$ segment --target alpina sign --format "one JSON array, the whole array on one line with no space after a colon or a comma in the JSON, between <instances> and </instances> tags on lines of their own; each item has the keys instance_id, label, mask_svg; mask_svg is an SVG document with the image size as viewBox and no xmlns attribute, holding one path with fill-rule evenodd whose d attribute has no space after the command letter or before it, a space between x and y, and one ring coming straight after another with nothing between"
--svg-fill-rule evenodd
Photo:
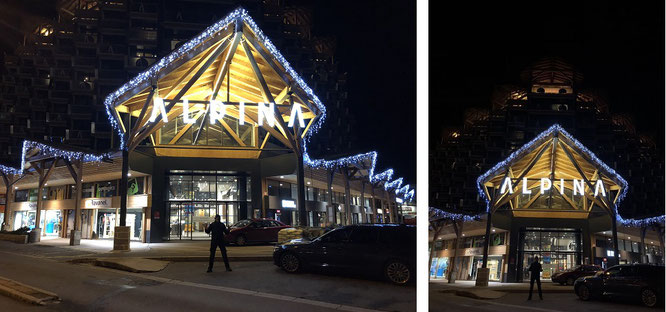
<instances>
[{"instance_id":1,"label":"alpina sign","mask_svg":"<svg viewBox=\"0 0 666 312\"><path fill-rule=\"evenodd\" d=\"M585 180L574 179L570 181L573 191L573 195L585 195L585 187L586 183ZM548 178L540 178L539 185L540 194L544 194L550 189L555 187L552 180ZM502 183L500 190L501 195L506 193L513 194L514 192L514 187L511 178L506 177ZM596 197L600 194L606 196L605 188L601 180L596 180L594 187L594 197ZM528 178L522 178L522 194L532 194L532 189L528 188ZM554 181L558 183L560 194L564 194L565 184L564 178Z\"/></svg>"},{"instance_id":2,"label":"alpina sign","mask_svg":"<svg viewBox=\"0 0 666 312\"><path fill-rule=\"evenodd\" d=\"M225 103L220 101L212 100L207 105L210 124L215 124L217 120L221 120L226 114L226 107L232 105L238 105L239 117L239 124L244 126L245 120L245 103L241 102L237 104ZM256 103L258 112L257 121L259 126L263 126L264 119L270 127L274 127L275 120L274 109L275 103ZM168 118L163 98L154 98L151 114L149 120L151 122L155 122L159 115L165 123L168 122ZM298 120L299 128L304 128L305 124L300 104L294 103L291 108L290 118L288 123L288 127L294 127L294 120ZM183 122L187 124L194 124L196 120L190 117L190 106L187 99L182 99L182 112Z\"/></svg>"}]
</instances>

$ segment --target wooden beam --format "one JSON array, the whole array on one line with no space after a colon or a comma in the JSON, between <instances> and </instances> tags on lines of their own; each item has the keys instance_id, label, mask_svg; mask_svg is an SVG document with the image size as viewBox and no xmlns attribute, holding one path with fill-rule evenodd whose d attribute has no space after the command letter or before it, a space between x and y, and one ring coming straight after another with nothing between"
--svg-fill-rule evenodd
<instances>
[{"instance_id":1,"label":"wooden beam","mask_svg":"<svg viewBox=\"0 0 666 312\"><path fill-rule=\"evenodd\" d=\"M191 128L193 124L186 124L170 141L168 144L170 145L174 144ZM197 120L200 118L203 113L203 110L200 110L197 114L194 119Z\"/></svg>"},{"instance_id":2,"label":"wooden beam","mask_svg":"<svg viewBox=\"0 0 666 312\"><path fill-rule=\"evenodd\" d=\"M252 46L258 53L261 57L274 72L289 86L293 85L292 81L279 69L278 65L274 62L272 57L263 50L260 43L250 34L244 31L244 37ZM297 96L303 100L304 104L308 107L310 111L315 112L315 111L319 112L319 109L314 107L310 106L309 101L305 101L309 98L304 96L302 92L296 88L292 88L292 91L297 94Z\"/></svg>"},{"instance_id":3,"label":"wooden beam","mask_svg":"<svg viewBox=\"0 0 666 312\"><path fill-rule=\"evenodd\" d=\"M594 188L591 183L587 178L585 174L580 167L578 163L573 156L569 150L560 142L561 147L576 169L582 177L588 186L591 190L594 189ZM612 210L611 206L606 202L604 197L600 197L601 201L604 205L604 206L611 215L614 216L615 214ZM587 192L583 191L586 195L587 198Z\"/></svg>"},{"instance_id":4,"label":"wooden beam","mask_svg":"<svg viewBox=\"0 0 666 312\"><path fill-rule=\"evenodd\" d=\"M222 52L225 45L219 44L207 57L207 59L185 85L178 93L171 102L166 108L166 111L170 111L175 105L189 89L199 78ZM129 150L133 150L140 142L148 136L157 125L163 123L163 120L159 120L161 121L152 123L147 129L144 129L142 133L138 135L131 144Z\"/></svg>"},{"instance_id":5,"label":"wooden beam","mask_svg":"<svg viewBox=\"0 0 666 312\"><path fill-rule=\"evenodd\" d=\"M219 69L217 73L214 81L212 99L215 100L221 87L223 81L228 72L230 67L231 61L236 52L239 43L242 36L238 31L234 35L234 39L228 52L223 63L219 65ZM227 84L227 89L231 88Z\"/></svg>"},{"instance_id":6,"label":"wooden beam","mask_svg":"<svg viewBox=\"0 0 666 312\"><path fill-rule=\"evenodd\" d=\"M270 90L267 85L255 59L250 48L247 43L247 40L241 42L246 53L251 65L257 81L260 84L263 97L266 102L271 103L275 103L275 101ZM285 123L281 113L276 105L274 105L274 116L279 126L281 132L286 136L289 141L293 143L292 147L297 154L300 150L298 142L294 138L292 134L289 130Z\"/></svg>"},{"instance_id":7,"label":"wooden beam","mask_svg":"<svg viewBox=\"0 0 666 312\"><path fill-rule=\"evenodd\" d=\"M238 144L244 147L247 145L242 141L242 140L228 124L222 119L221 119L219 120L218 120L224 128L232 137Z\"/></svg>"},{"instance_id":8,"label":"wooden beam","mask_svg":"<svg viewBox=\"0 0 666 312\"><path fill-rule=\"evenodd\" d=\"M508 192L501 196L497 201L497 206L500 206L506 203L505 198L510 195L514 197L520 187L519 188L520 183L523 178L532 168L540 158L544 152L548 148L548 144L544 144L544 145L535 156L535 157L531 159L528 165L521 173L514 183L515 184L513 194L511 194Z\"/></svg>"},{"instance_id":9,"label":"wooden beam","mask_svg":"<svg viewBox=\"0 0 666 312\"><path fill-rule=\"evenodd\" d=\"M144 104L138 117L137 116L137 121L130 132L128 137L133 137L134 133L136 133L141 125L143 125L142 121L143 121L148 106L151 104L155 90L156 90L156 86L152 86L149 94L146 99L145 104ZM130 114L130 120L131 118L131 112Z\"/></svg>"}]
</instances>

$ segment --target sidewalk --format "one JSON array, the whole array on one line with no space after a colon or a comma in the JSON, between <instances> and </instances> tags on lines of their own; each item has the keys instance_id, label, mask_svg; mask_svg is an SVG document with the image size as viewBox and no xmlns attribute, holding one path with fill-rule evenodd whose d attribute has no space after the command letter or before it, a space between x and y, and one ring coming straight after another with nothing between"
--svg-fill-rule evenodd
<instances>
[{"instance_id":1,"label":"sidewalk","mask_svg":"<svg viewBox=\"0 0 666 312\"><path fill-rule=\"evenodd\" d=\"M69 239L61 238L43 240L39 243L29 244L17 244L0 240L0 250L47 258L59 259L67 261L82 262L93 260L99 258L112 258L116 257L127 258L140 258L169 261L208 261L210 245L210 241L198 241L151 243L131 242L129 252L113 251L113 240L81 240L81 246L69 246ZM265 244L249 246L227 246L227 250L230 260L237 261L272 261L274 244ZM219 250L215 257L220 258Z\"/></svg>"},{"instance_id":2,"label":"sidewalk","mask_svg":"<svg viewBox=\"0 0 666 312\"><path fill-rule=\"evenodd\" d=\"M456 295L470 297L480 299L497 299L503 296L507 293L528 293L530 286L529 282L521 283L511 283L489 282L488 287L475 287L475 281L457 281L450 285L447 280L441 279L429 281L429 287L431 292L451 293L455 293ZM542 293L574 293L573 286L564 286L547 281L541 281ZM535 284L533 292L533 296L538 296L538 293Z\"/></svg>"}]
</instances>

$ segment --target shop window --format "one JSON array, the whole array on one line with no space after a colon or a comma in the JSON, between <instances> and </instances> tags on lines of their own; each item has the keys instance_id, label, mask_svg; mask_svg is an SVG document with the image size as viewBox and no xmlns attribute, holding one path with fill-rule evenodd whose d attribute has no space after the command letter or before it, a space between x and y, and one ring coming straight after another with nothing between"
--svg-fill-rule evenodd
<instances>
[{"instance_id":1,"label":"shop window","mask_svg":"<svg viewBox=\"0 0 666 312\"><path fill-rule=\"evenodd\" d=\"M298 198L298 188L297 184L291 184L291 198L295 198L294 199Z\"/></svg>"},{"instance_id":2,"label":"shop window","mask_svg":"<svg viewBox=\"0 0 666 312\"><path fill-rule=\"evenodd\" d=\"M212 195L211 199L224 200L236 200L240 198L239 189L240 189L239 185L240 183L238 177L234 176L217 176L217 190L214 189L215 185L211 183L212 187L211 192L213 193L217 192L217 197L213 196ZM208 180L214 181L215 177L210 176Z\"/></svg>"},{"instance_id":3,"label":"shop window","mask_svg":"<svg viewBox=\"0 0 666 312\"><path fill-rule=\"evenodd\" d=\"M273 180L269 180L267 181L268 187L268 195L271 196L279 196L279 182Z\"/></svg>"},{"instance_id":4,"label":"shop window","mask_svg":"<svg viewBox=\"0 0 666 312\"><path fill-rule=\"evenodd\" d=\"M94 183L83 183L82 186L82 197L85 198L89 198L94 197Z\"/></svg>"},{"instance_id":5,"label":"shop window","mask_svg":"<svg viewBox=\"0 0 666 312\"><path fill-rule=\"evenodd\" d=\"M29 194L30 190L16 190L15 193L15 202L25 202L29 200Z\"/></svg>"},{"instance_id":6,"label":"shop window","mask_svg":"<svg viewBox=\"0 0 666 312\"><path fill-rule=\"evenodd\" d=\"M292 198L292 191L291 184L286 182L280 182L279 185L279 197L282 198Z\"/></svg>"},{"instance_id":7,"label":"shop window","mask_svg":"<svg viewBox=\"0 0 666 312\"><path fill-rule=\"evenodd\" d=\"M471 248L472 246L473 239L472 237L468 237L466 238L462 238L460 241L459 249L460 248Z\"/></svg>"},{"instance_id":8,"label":"shop window","mask_svg":"<svg viewBox=\"0 0 666 312\"><path fill-rule=\"evenodd\" d=\"M192 199L192 183L191 176L169 176L169 199L173 200Z\"/></svg>"},{"instance_id":9,"label":"shop window","mask_svg":"<svg viewBox=\"0 0 666 312\"><path fill-rule=\"evenodd\" d=\"M127 194L131 196L131 195L135 195L144 194L144 185L145 177L140 177L138 178L132 178L128 179L128 189Z\"/></svg>"},{"instance_id":10,"label":"shop window","mask_svg":"<svg viewBox=\"0 0 666 312\"><path fill-rule=\"evenodd\" d=\"M485 236L475 236L473 242L473 247L484 247L485 241Z\"/></svg>"},{"instance_id":11,"label":"shop window","mask_svg":"<svg viewBox=\"0 0 666 312\"><path fill-rule=\"evenodd\" d=\"M444 242L441 240L437 240L436 242L435 240L435 244L434 247L435 251L442 250L443 248Z\"/></svg>"},{"instance_id":12,"label":"shop window","mask_svg":"<svg viewBox=\"0 0 666 312\"><path fill-rule=\"evenodd\" d=\"M504 245L504 239L505 233L496 233L491 235L490 245L493 246L497 246Z\"/></svg>"},{"instance_id":13,"label":"shop window","mask_svg":"<svg viewBox=\"0 0 666 312\"><path fill-rule=\"evenodd\" d=\"M194 193L194 200L215 200L216 186L216 180L215 176L194 176L193 178L192 189ZM226 189L224 190L219 190L224 194L229 194L233 189Z\"/></svg>"},{"instance_id":14,"label":"shop window","mask_svg":"<svg viewBox=\"0 0 666 312\"><path fill-rule=\"evenodd\" d=\"M96 193L95 197L109 197L116 196L116 181L107 181L105 182L99 182L95 183L96 185Z\"/></svg>"}]
</instances>

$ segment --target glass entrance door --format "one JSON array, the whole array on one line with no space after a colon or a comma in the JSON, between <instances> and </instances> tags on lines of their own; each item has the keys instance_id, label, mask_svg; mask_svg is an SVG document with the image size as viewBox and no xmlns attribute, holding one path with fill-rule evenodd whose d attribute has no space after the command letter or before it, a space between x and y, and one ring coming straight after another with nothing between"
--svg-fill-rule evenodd
<instances>
[{"instance_id":1,"label":"glass entrance door","mask_svg":"<svg viewBox=\"0 0 666 312\"><path fill-rule=\"evenodd\" d=\"M572 268L581 263L581 234L580 230L570 229L529 229L521 231L521 238L522 244L520 247L521 270L518 276L524 281L528 281L530 277L528 269L536 256L538 256L543 270L540 275L541 279L550 279L554 273L563 271Z\"/></svg>"},{"instance_id":2,"label":"glass entrance door","mask_svg":"<svg viewBox=\"0 0 666 312\"><path fill-rule=\"evenodd\" d=\"M223 223L228 227L238 222L239 206L239 202L171 202L169 208L169 240L204 239L208 239L211 237L205 231L209 224L213 222L216 214L219 214Z\"/></svg>"},{"instance_id":3,"label":"glass entrance door","mask_svg":"<svg viewBox=\"0 0 666 312\"><path fill-rule=\"evenodd\" d=\"M203 203L193 203L192 230L192 239L209 239L209 234L205 233L205 231L209 224L213 222L214 218L217 213L217 208L215 204Z\"/></svg>"}]
</instances>

